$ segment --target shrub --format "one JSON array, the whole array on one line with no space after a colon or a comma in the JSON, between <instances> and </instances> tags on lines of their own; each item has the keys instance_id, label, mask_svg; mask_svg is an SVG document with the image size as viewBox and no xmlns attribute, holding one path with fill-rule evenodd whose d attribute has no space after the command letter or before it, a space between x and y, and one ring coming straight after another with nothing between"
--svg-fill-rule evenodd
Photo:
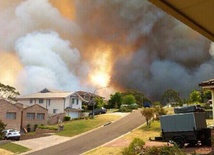
<instances>
[{"instance_id":1,"label":"shrub","mask_svg":"<svg viewBox=\"0 0 214 155\"><path fill-rule=\"evenodd\" d=\"M121 106L119 111L122 112L131 112L133 110L127 106Z\"/></svg>"},{"instance_id":2,"label":"shrub","mask_svg":"<svg viewBox=\"0 0 214 155\"><path fill-rule=\"evenodd\" d=\"M38 124L35 124L34 127L34 131L38 128Z\"/></svg>"},{"instance_id":3,"label":"shrub","mask_svg":"<svg viewBox=\"0 0 214 155\"><path fill-rule=\"evenodd\" d=\"M31 124L27 124L27 132L30 132L31 130Z\"/></svg>"},{"instance_id":4,"label":"shrub","mask_svg":"<svg viewBox=\"0 0 214 155\"><path fill-rule=\"evenodd\" d=\"M37 128L42 129L54 130L58 130L58 128L53 126L40 126Z\"/></svg>"},{"instance_id":5,"label":"shrub","mask_svg":"<svg viewBox=\"0 0 214 155\"><path fill-rule=\"evenodd\" d=\"M2 131L5 129L6 125L7 124L4 124L0 119L0 139L4 138L3 137L3 135Z\"/></svg>"},{"instance_id":6,"label":"shrub","mask_svg":"<svg viewBox=\"0 0 214 155\"><path fill-rule=\"evenodd\" d=\"M185 155L187 154L180 149L174 146L173 147L165 146L160 147L154 146L152 147L150 147L143 149L142 153L145 155Z\"/></svg>"},{"instance_id":7,"label":"shrub","mask_svg":"<svg viewBox=\"0 0 214 155\"><path fill-rule=\"evenodd\" d=\"M69 116L65 116L64 119L64 121L70 121L71 117Z\"/></svg>"},{"instance_id":8,"label":"shrub","mask_svg":"<svg viewBox=\"0 0 214 155\"><path fill-rule=\"evenodd\" d=\"M145 143L142 139L138 138L136 138L130 143L129 147L124 148L123 152L122 150L122 155L135 155L136 153L136 155L140 153L142 151L143 147L145 144Z\"/></svg>"}]
</instances>

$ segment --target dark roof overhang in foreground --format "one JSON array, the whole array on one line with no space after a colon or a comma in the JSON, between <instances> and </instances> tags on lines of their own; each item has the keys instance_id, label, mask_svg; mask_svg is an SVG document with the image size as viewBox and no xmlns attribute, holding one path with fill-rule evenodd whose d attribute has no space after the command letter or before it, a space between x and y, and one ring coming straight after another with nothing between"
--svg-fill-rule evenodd
<instances>
[{"instance_id":1,"label":"dark roof overhang in foreground","mask_svg":"<svg viewBox=\"0 0 214 155\"><path fill-rule=\"evenodd\" d=\"M201 82L199 85L200 86L203 88L208 89L214 89L214 79L209 79L211 80Z\"/></svg>"},{"instance_id":2,"label":"dark roof overhang in foreground","mask_svg":"<svg viewBox=\"0 0 214 155\"><path fill-rule=\"evenodd\" d=\"M214 0L147 0L149 1L166 12L182 22L193 29L197 31L203 35L207 38L213 41L214 41L214 22L213 18L214 12Z\"/></svg>"}]
</instances>

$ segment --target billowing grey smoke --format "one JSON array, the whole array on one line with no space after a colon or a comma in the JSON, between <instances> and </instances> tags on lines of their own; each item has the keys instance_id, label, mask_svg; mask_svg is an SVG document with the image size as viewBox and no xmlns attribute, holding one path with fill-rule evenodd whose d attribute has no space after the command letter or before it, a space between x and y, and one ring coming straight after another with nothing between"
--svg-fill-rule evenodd
<instances>
[{"instance_id":1,"label":"billowing grey smoke","mask_svg":"<svg viewBox=\"0 0 214 155\"><path fill-rule=\"evenodd\" d=\"M82 1L77 1L77 15L79 15L79 22L83 30L83 32L94 39L101 40L105 42L112 42L118 45L124 46L128 44L132 46L132 50L127 52L125 56L118 51L114 51L115 59L114 72L111 78L111 85L122 88L130 88L143 91L147 96L157 100L162 95L164 91L171 88L177 90L183 97L187 97L190 92L194 89L199 89L198 84L202 81L214 77L214 63L209 53L210 44L211 42L199 34L173 18L151 4L147 1L137 0L112 0L105 3L101 0L92 0L86 4L82 4ZM80 10L86 10L85 12Z\"/></svg>"},{"instance_id":2,"label":"billowing grey smoke","mask_svg":"<svg viewBox=\"0 0 214 155\"><path fill-rule=\"evenodd\" d=\"M0 0L0 52L13 52L17 54L24 68L17 80L20 86L25 86L22 92L31 92L44 87L49 87L59 89L66 89L81 90L82 82L88 83L88 74L93 70L90 65L94 61L94 51L100 42L109 46L113 49L112 58L111 57L113 66L110 86L116 88L131 88L143 91L149 98L158 99L166 89L172 88L180 92L183 97L187 96L192 89L199 89L198 83L213 77L214 73L214 62L212 58L214 51L213 45L210 47L211 42L202 36L168 15L145 0L74 0L75 8L75 18L72 20L62 16L57 8L52 5L51 0L27 0L23 1L19 0Z\"/></svg>"}]
</instances>

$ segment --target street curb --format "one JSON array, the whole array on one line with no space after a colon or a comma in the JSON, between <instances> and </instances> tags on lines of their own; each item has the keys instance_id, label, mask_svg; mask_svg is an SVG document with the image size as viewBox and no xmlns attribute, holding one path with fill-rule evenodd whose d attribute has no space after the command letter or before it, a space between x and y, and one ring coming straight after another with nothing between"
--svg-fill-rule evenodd
<instances>
[{"instance_id":1,"label":"street curb","mask_svg":"<svg viewBox=\"0 0 214 155\"><path fill-rule=\"evenodd\" d=\"M143 123L143 124L128 132L110 141L106 143L104 143L104 144L92 149L81 154L79 155L84 155L99 148L107 145L110 143L111 143L125 136L138 129L147 124L145 123L147 122Z\"/></svg>"}]
</instances>

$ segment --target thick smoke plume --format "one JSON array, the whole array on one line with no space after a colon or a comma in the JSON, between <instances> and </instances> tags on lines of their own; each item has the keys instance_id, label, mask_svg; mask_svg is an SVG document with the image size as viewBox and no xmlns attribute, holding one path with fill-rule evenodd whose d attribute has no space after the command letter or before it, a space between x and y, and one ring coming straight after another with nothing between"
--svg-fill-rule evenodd
<instances>
[{"instance_id":1,"label":"thick smoke plume","mask_svg":"<svg viewBox=\"0 0 214 155\"><path fill-rule=\"evenodd\" d=\"M15 75L13 73L13 81L8 83L13 84L23 93L28 93L39 90L45 87L67 90L79 90L83 89L92 91L99 87L110 85L114 90L127 89L129 88L141 91L147 96L155 100L160 98L160 97L166 89L174 89L180 93L184 98L194 89L200 89L197 84L203 81L214 77L214 62L212 57L214 52L214 45L208 40L199 34L173 18L151 4L146 0L86 0L66 0L62 1L52 0L28 0L24 1L18 0L0 0L0 55L5 57L6 53L12 53L11 59L22 67L15 69L11 66L7 66L5 62L0 63L5 67L0 67L2 77L12 70L16 70Z\"/></svg>"}]
</instances>

